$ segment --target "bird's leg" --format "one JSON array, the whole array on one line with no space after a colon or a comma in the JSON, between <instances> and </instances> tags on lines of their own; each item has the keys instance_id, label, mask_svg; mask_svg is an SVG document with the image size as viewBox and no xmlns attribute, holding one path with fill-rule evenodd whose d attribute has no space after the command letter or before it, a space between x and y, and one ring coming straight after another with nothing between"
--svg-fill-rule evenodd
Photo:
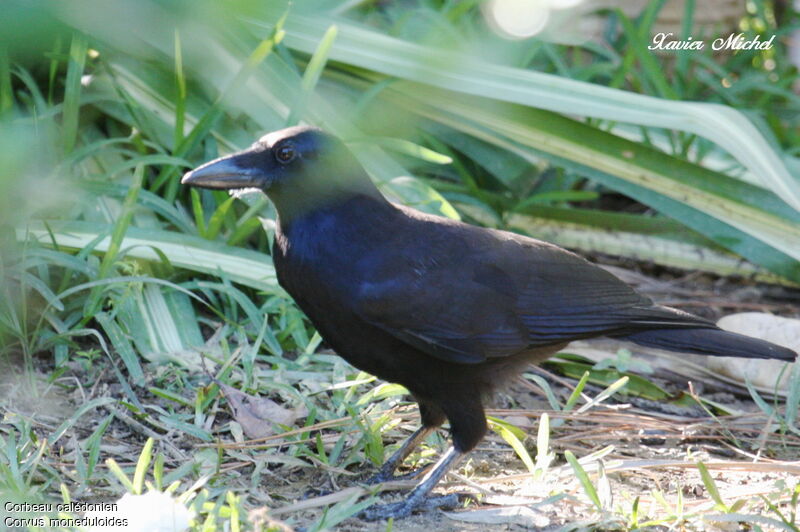
<instances>
[{"instance_id":1,"label":"bird's leg","mask_svg":"<svg viewBox=\"0 0 800 532\"><path fill-rule=\"evenodd\" d=\"M364 482L369 485L378 484L392 480L398 480L417 477L423 468L417 469L405 475L395 476L394 473L397 468L414 449L432 432L437 428L434 426L422 426L414 432L390 458L386 460L378 472ZM328 495L329 491L321 492L315 491L315 496Z\"/></svg>"},{"instance_id":2,"label":"bird's leg","mask_svg":"<svg viewBox=\"0 0 800 532\"><path fill-rule=\"evenodd\" d=\"M390 458L385 461L379 472L366 481L367 484L376 484L395 479L394 472L408 456L430 433L434 431L435 427L426 426L422 426L414 432ZM410 476L415 476L419 471L413 471Z\"/></svg>"},{"instance_id":3,"label":"bird's leg","mask_svg":"<svg viewBox=\"0 0 800 532\"><path fill-rule=\"evenodd\" d=\"M366 520L373 520L393 518L398 519L409 516L414 510L423 509L430 509L442 507L452 507L458 504L458 496L454 494L438 497L428 497L428 495L445 474L466 455L451 446L435 465L432 470L427 473L406 499L402 502L372 506L361 512L360 516Z\"/></svg>"},{"instance_id":4,"label":"bird's leg","mask_svg":"<svg viewBox=\"0 0 800 532\"><path fill-rule=\"evenodd\" d=\"M391 480L398 478L412 478L417 477L421 470L416 470L406 475L394 478L393 473L416 447L432 432L444 422L445 416L440 407L435 403L415 395L414 396L418 403L422 427L413 433L393 455L384 463L379 472L367 481L368 484L374 484Z\"/></svg>"}]
</instances>

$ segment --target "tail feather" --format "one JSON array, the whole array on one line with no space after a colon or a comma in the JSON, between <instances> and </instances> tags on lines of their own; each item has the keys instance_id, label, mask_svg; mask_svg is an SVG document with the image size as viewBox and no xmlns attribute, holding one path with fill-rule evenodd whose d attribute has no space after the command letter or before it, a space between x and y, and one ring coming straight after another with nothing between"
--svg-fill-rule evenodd
<instances>
[{"instance_id":1,"label":"tail feather","mask_svg":"<svg viewBox=\"0 0 800 532\"><path fill-rule=\"evenodd\" d=\"M703 355L767 359L777 359L789 361L794 361L798 355L795 351L766 341L714 328L688 328L684 329L655 329L636 332L622 338L644 346Z\"/></svg>"}]
</instances>

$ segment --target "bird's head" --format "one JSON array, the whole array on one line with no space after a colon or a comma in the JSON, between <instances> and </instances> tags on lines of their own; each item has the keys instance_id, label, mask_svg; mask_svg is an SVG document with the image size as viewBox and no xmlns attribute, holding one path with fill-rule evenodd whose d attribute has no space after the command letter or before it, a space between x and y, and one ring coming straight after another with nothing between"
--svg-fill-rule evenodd
<instances>
[{"instance_id":1,"label":"bird's head","mask_svg":"<svg viewBox=\"0 0 800 532\"><path fill-rule=\"evenodd\" d=\"M358 194L381 196L363 168L343 143L337 138L317 128L305 126L296 126L273 132L262 137L248 149L213 160L185 174L181 180L182 184L212 189L234 189L257 188L265 192L274 202L282 218L293 217L326 203Z\"/></svg>"}]
</instances>

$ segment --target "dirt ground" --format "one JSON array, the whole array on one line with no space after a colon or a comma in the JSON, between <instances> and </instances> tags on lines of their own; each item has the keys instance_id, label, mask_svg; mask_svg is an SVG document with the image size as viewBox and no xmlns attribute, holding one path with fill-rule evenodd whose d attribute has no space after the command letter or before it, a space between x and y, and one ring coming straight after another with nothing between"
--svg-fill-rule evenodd
<instances>
[{"instance_id":1,"label":"dirt ground","mask_svg":"<svg viewBox=\"0 0 800 532\"><path fill-rule=\"evenodd\" d=\"M730 505L739 500L748 501L747 513L769 513L757 498L781 492L789 495L800 474L800 462L779 460L770 445L758 464L753 464L752 457L737 453L719 434L720 430L706 419L660 420L660 412L651 418L641 410L624 403L610 405L615 425L602 423L607 417L602 414L575 420L553 430L550 448L560 455L541 480L533 480L521 461L505 442L493 433L470 455L470 459L437 488L436 494L453 493L471 494L479 500L462 499L464 507L450 511L431 510L394 523L391 530L404 531L427 530L457 531L462 530L560 530L564 527L581 528L580 523L591 524L592 529L626 529L631 525L619 516L630 516L633 501L638 498L640 521L663 519L666 525L647 528L666 530L677 524L673 518L680 507L687 516L718 513L694 463L699 460L707 465L722 500ZM598 491L606 491L607 512L598 512L589 501L573 472L560 456L567 448L582 456L611 447L611 451L602 458L607 480L598 480L596 469L590 476ZM515 386L499 400L515 403L515 410L495 409L487 413L512 421L535 438L536 430L534 414L548 410L547 403L520 386ZM384 531L388 528L385 522L368 522L351 517L335 529L347 531ZM295 486L319 486L323 492L333 488L329 479L309 471L307 479L297 478ZM291 515L300 523L314 523L321 515L321 507ZM648 424L658 419L672 428L667 430L651 429L645 434L635 426L644 419ZM707 530L741 530L741 524L735 523L704 523ZM383 492L381 502L400 501L406 492ZM341 490L355 484L354 480L340 479L335 483ZM795 437L791 448L781 450L797 457L798 442ZM357 478L364 479L375 470L366 466ZM758 435L756 423L751 419L753 439ZM298 501L314 499L307 491ZM759 423L767 420L757 415ZM697 529L691 525L682 529ZM531 417L516 415L520 412Z\"/></svg>"}]
</instances>

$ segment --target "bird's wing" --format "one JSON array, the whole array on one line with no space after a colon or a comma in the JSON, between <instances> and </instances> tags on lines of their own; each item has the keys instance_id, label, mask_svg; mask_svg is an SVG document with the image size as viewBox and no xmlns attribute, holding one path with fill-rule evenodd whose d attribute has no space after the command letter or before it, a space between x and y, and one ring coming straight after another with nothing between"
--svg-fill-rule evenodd
<instances>
[{"instance_id":1,"label":"bird's wing","mask_svg":"<svg viewBox=\"0 0 800 532\"><path fill-rule=\"evenodd\" d=\"M478 363L492 357L506 356L524 350L529 345L526 327L513 312L513 297L466 279L460 279L454 283L459 273L437 268L421 274L412 271L397 274L381 281L362 283L357 300L357 312L363 319L424 352L447 361L461 363Z\"/></svg>"},{"instance_id":2,"label":"bird's wing","mask_svg":"<svg viewBox=\"0 0 800 532\"><path fill-rule=\"evenodd\" d=\"M445 252L431 252L422 260L417 252L411 262L399 260L376 270L381 273L362 282L356 301L356 311L360 317L432 356L457 363L479 363L489 358L509 356L529 348L554 345L582 338L604 335L621 335L648 328L681 327L710 327L710 323L673 309L655 306L650 299L637 293L625 283L606 271L563 249L539 241L505 233L502 238L490 237L485 233L475 233L477 240L454 238L452 245L443 245Z\"/></svg>"},{"instance_id":3,"label":"bird's wing","mask_svg":"<svg viewBox=\"0 0 800 532\"><path fill-rule=\"evenodd\" d=\"M531 258L530 267L525 270L523 285L516 300L516 310L529 332L529 339L532 346L545 345L554 341L568 341L600 335L620 336L640 330L654 328L670 328L713 327L712 323L674 309L654 305L651 299L638 293L625 283L607 271L571 253L551 245L526 239L522 244L531 251L524 254Z\"/></svg>"}]
</instances>

